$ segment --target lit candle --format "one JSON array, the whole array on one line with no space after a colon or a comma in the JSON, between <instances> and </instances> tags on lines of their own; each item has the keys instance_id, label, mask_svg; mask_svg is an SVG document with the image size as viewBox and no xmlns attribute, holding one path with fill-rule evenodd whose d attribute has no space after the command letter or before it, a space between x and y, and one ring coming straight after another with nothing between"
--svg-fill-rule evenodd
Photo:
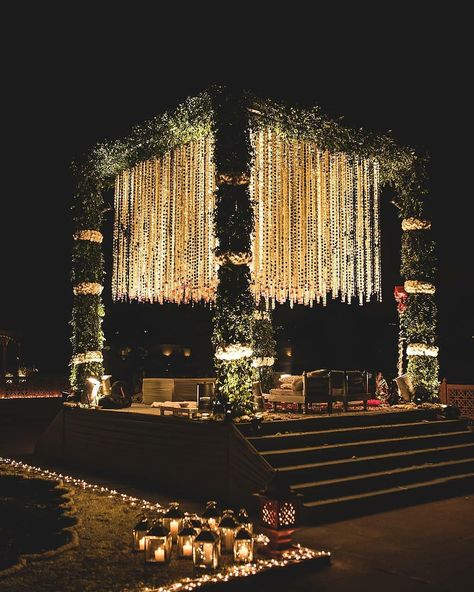
<instances>
[{"instance_id":1,"label":"lit candle","mask_svg":"<svg viewBox=\"0 0 474 592\"><path fill-rule=\"evenodd\" d=\"M162 547L160 547L156 549L154 553L155 561L160 562L164 562L165 560L165 549Z\"/></svg>"},{"instance_id":2,"label":"lit candle","mask_svg":"<svg viewBox=\"0 0 474 592\"><path fill-rule=\"evenodd\" d=\"M183 551L183 556L186 557L191 557L192 555L192 550L193 548L192 543L188 542L184 544L182 549Z\"/></svg>"},{"instance_id":3,"label":"lit candle","mask_svg":"<svg viewBox=\"0 0 474 592\"><path fill-rule=\"evenodd\" d=\"M244 543L240 545L238 549L237 554L238 559L244 561L244 560L248 560L249 556L249 549L247 544L245 543Z\"/></svg>"},{"instance_id":4,"label":"lit candle","mask_svg":"<svg viewBox=\"0 0 474 592\"><path fill-rule=\"evenodd\" d=\"M171 520L170 523L170 532L174 542L177 538L179 527L179 521L177 520Z\"/></svg>"},{"instance_id":5,"label":"lit candle","mask_svg":"<svg viewBox=\"0 0 474 592\"><path fill-rule=\"evenodd\" d=\"M209 518L208 521L209 526L211 529L212 530L216 530L217 526L217 519L215 518Z\"/></svg>"},{"instance_id":6,"label":"lit candle","mask_svg":"<svg viewBox=\"0 0 474 592\"><path fill-rule=\"evenodd\" d=\"M141 551L145 550L145 537L143 537L139 539L139 550Z\"/></svg>"}]
</instances>

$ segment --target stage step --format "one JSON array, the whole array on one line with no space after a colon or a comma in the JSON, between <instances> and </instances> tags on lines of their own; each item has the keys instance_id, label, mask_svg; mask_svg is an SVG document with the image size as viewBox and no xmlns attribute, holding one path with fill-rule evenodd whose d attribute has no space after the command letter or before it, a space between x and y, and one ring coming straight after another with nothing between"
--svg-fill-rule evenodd
<instances>
[{"instance_id":1,"label":"stage step","mask_svg":"<svg viewBox=\"0 0 474 592\"><path fill-rule=\"evenodd\" d=\"M295 491L302 494L307 521L327 522L359 514L373 512L444 496L458 495L466 491L474 491L474 436L463 419L455 420L440 419L432 409L406 411L368 412L270 422L239 427L251 445L270 466L283 474Z\"/></svg>"}]
</instances>

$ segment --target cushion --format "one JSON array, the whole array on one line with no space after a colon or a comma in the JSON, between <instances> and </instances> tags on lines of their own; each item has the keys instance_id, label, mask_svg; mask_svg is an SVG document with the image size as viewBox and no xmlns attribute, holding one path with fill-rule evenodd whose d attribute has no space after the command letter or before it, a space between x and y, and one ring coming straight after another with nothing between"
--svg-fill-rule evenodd
<instances>
[{"instance_id":1,"label":"cushion","mask_svg":"<svg viewBox=\"0 0 474 592\"><path fill-rule=\"evenodd\" d=\"M285 384L289 383L291 384L296 381L302 378L301 377L300 375L291 375L285 374L281 376L280 376L279 380L280 384Z\"/></svg>"},{"instance_id":2,"label":"cushion","mask_svg":"<svg viewBox=\"0 0 474 592\"><path fill-rule=\"evenodd\" d=\"M281 382L278 388L293 391L302 391L303 387L303 381L301 377L300 376L296 376L294 377L290 377L294 379L295 380Z\"/></svg>"}]
</instances>

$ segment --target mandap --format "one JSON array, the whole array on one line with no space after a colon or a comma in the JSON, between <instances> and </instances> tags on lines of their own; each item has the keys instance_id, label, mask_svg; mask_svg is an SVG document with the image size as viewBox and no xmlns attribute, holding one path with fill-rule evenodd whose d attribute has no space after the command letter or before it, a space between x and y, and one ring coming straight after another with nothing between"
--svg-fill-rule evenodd
<instances>
[{"instance_id":1,"label":"mandap","mask_svg":"<svg viewBox=\"0 0 474 592\"><path fill-rule=\"evenodd\" d=\"M101 229L104 211L103 191L115 187L112 290L114 299L177 303L214 302L213 339L218 392L238 416L251 410L251 381L256 372L265 379L272 371L274 348L270 314L275 302L324 305L328 297L361 304L373 298L381 300L380 203L382 190L387 187L398 210L402 225L401 272L407 297L404 302L400 331L406 347L407 367L419 401L437 398L438 388L434 244L427 212L426 159L387 136L351 129L326 117L318 107L302 111L219 85L186 101L174 110L134 128L127 138L97 145L74 167L77 186L72 210L75 224L72 273L73 288L71 386L80 390L88 377L100 377L103 373L102 291L104 271Z\"/></svg>"}]
</instances>

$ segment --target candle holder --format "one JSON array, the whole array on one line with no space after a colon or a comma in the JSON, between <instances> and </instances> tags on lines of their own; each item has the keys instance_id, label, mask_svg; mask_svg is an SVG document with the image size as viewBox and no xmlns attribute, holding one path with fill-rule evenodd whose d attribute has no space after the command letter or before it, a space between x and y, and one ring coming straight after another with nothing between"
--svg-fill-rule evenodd
<instances>
[{"instance_id":1,"label":"candle holder","mask_svg":"<svg viewBox=\"0 0 474 592\"><path fill-rule=\"evenodd\" d=\"M193 544L197 534L196 530L192 527L190 521L187 521L181 530L178 535L177 543L178 545L177 550L179 558L192 559L193 555Z\"/></svg>"},{"instance_id":2,"label":"candle holder","mask_svg":"<svg viewBox=\"0 0 474 592\"><path fill-rule=\"evenodd\" d=\"M202 528L202 521L197 514L192 514L189 519L190 525L196 532L196 536L199 534Z\"/></svg>"},{"instance_id":3,"label":"candle holder","mask_svg":"<svg viewBox=\"0 0 474 592\"><path fill-rule=\"evenodd\" d=\"M169 507L165 513L163 518L163 522L164 526L168 529L172 537L173 543L176 543L177 541L179 531L182 529L183 525L184 514L179 507L179 502L170 502Z\"/></svg>"},{"instance_id":4,"label":"candle holder","mask_svg":"<svg viewBox=\"0 0 474 592\"><path fill-rule=\"evenodd\" d=\"M172 548L172 538L170 533L164 525L162 520L159 520L150 528L145 537L145 563L149 564L162 563L167 563L170 561Z\"/></svg>"},{"instance_id":5,"label":"candle holder","mask_svg":"<svg viewBox=\"0 0 474 592\"><path fill-rule=\"evenodd\" d=\"M219 524L219 531L221 542L222 549L224 553L232 553L234 548L234 541L235 535L238 525L235 519L231 510L226 510Z\"/></svg>"},{"instance_id":6,"label":"candle holder","mask_svg":"<svg viewBox=\"0 0 474 592\"><path fill-rule=\"evenodd\" d=\"M213 501L208 501L206 505L206 509L204 511L202 515L203 524L206 523L208 524L211 530L217 530L218 526L221 516L221 514L217 507L217 502Z\"/></svg>"},{"instance_id":7,"label":"candle holder","mask_svg":"<svg viewBox=\"0 0 474 592\"><path fill-rule=\"evenodd\" d=\"M238 513L236 520L239 526L244 528L252 534L253 534L253 524L250 519L246 509L245 508L241 508Z\"/></svg>"},{"instance_id":8,"label":"candle holder","mask_svg":"<svg viewBox=\"0 0 474 592\"><path fill-rule=\"evenodd\" d=\"M220 557L220 543L219 536L206 525L204 525L199 535L194 539L193 548L193 562L195 569L210 571L217 569Z\"/></svg>"},{"instance_id":9,"label":"candle holder","mask_svg":"<svg viewBox=\"0 0 474 592\"><path fill-rule=\"evenodd\" d=\"M235 563L242 564L249 563L253 561L253 549L254 543L252 534L245 528L241 527L237 532L235 536L234 544L233 549L234 559Z\"/></svg>"},{"instance_id":10,"label":"candle holder","mask_svg":"<svg viewBox=\"0 0 474 592\"><path fill-rule=\"evenodd\" d=\"M139 521L134 527L132 532L133 536L133 550L138 552L139 551L145 551L145 538L146 534L150 528L150 524L146 516L141 516Z\"/></svg>"}]
</instances>

